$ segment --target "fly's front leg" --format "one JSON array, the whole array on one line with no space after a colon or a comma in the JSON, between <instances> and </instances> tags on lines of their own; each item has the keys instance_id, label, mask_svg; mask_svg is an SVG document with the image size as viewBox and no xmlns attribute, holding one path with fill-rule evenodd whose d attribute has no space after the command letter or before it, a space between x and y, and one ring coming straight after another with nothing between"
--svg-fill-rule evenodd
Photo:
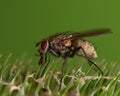
<instances>
[{"instance_id":1,"label":"fly's front leg","mask_svg":"<svg viewBox=\"0 0 120 96\"><path fill-rule=\"evenodd\" d=\"M60 56L60 52L55 51L57 50L50 49L50 52L54 55L58 57Z\"/></svg>"}]
</instances>

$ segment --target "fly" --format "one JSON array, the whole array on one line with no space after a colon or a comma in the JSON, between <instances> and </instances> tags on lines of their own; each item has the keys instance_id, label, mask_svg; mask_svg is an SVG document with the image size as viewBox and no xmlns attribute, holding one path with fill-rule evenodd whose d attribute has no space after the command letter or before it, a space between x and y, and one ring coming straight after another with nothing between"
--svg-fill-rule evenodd
<instances>
[{"instance_id":1,"label":"fly","mask_svg":"<svg viewBox=\"0 0 120 96\"><path fill-rule=\"evenodd\" d=\"M95 64L91 59L97 58L97 54L95 49L92 43L89 42L84 39L84 38L89 37L99 36L100 35L107 34L111 33L111 30L110 29L102 28L103 29L90 30L83 32L74 32L70 34L64 33L54 35L47 39L44 39L44 40L37 43L36 46L36 47L40 48L38 50L38 52L40 56L39 65L41 65L47 62L47 59L49 59L47 64L46 66L48 65L50 61L50 57L47 57L47 53L52 53L54 56L61 57L59 56L63 57L64 61L63 62L62 70L61 71L63 76L64 71L64 67L67 62L67 58L74 57L76 55L85 57L86 59L90 64L90 65L94 65L100 72L102 75L103 73L103 72L98 65Z\"/></svg>"}]
</instances>

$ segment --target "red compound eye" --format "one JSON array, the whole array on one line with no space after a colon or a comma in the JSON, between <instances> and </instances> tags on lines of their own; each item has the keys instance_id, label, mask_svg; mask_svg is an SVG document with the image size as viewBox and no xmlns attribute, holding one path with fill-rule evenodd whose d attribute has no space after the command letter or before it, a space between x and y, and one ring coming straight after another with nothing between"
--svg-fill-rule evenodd
<instances>
[{"instance_id":1,"label":"red compound eye","mask_svg":"<svg viewBox=\"0 0 120 96\"><path fill-rule=\"evenodd\" d=\"M45 40L41 42L41 53L46 53L46 52L48 48L49 44L47 40Z\"/></svg>"}]
</instances>

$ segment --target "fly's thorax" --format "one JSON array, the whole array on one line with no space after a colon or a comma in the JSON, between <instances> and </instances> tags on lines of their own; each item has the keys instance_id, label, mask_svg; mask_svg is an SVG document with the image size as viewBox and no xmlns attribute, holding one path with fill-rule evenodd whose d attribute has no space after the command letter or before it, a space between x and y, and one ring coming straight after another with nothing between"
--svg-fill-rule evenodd
<instances>
[{"instance_id":1,"label":"fly's thorax","mask_svg":"<svg viewBox=\"0 0 120 96\"><path fill-rule=\"evenodd\" d=\"M86 57L90 59L97 58L98 57L95 49L92 43L89 42L85 40L81 39L77 39L73 41L73 46L76 48L80 48L77 52L76 54L78 55L85 56L83 57L88 56ZM84 53L83 51L84 49ZM82 49L81 50L81 48L82 48Z\"/></svg>"},{"instance_id":2,"label":"fly's thorax","mask_svg":"<svg viewBox=\"0 0 120 96\"><path fill-rule=\"evenodd\" d=\"M59 56L57 55L64 57L67 55L69 55L69 52L71 55L70 51L71 53L70 49L71 51L70 47L71 49L71 43L72 45L71 39L70 39L66 37L64 36L66 35L60 35L56 37L54 37L51 39L50 40L50 49L52 53L56 56Z\"/></svg>"},{"instance_id":3,"label":"fly's thorax","mask_svg":"<svg viewBox=\"0 0 120 96\"><path fill-rule=\"evenodd\" d=\"M49 40L51 43L55 43L55 44L60 42L64 37L64 35L60 34L61 35L56 35L50 38Z\"/></svg>"},{"instance_id":4,"label":"fly's thorax","mask_svg":"<svg viewBox=\"0 0 120 96\"><path fill-rule=\"evenodd\" d=\"M66 40L61 41L61 43L63 46L70 47L72 43L70 39L66 39Z\"/></svg>"}]
</instances>

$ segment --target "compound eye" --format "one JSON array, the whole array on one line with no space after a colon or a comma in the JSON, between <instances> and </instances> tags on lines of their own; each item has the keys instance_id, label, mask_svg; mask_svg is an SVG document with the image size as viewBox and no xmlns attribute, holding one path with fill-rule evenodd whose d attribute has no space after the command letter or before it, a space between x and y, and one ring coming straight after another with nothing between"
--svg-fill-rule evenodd
<instances>
[{"instance_id":1,"label":"compound eye","mask_svg":"<svg viewBox=\"0 0 120 96\"><path fill-rule=\"evenodd\" d=\"M45 41L42 41L40 47L41 45L41 50L40 48L41 53L46 53L47 50L49 46L49 42L47 40L43 40Z\"/></svg>"}]
</instances>

